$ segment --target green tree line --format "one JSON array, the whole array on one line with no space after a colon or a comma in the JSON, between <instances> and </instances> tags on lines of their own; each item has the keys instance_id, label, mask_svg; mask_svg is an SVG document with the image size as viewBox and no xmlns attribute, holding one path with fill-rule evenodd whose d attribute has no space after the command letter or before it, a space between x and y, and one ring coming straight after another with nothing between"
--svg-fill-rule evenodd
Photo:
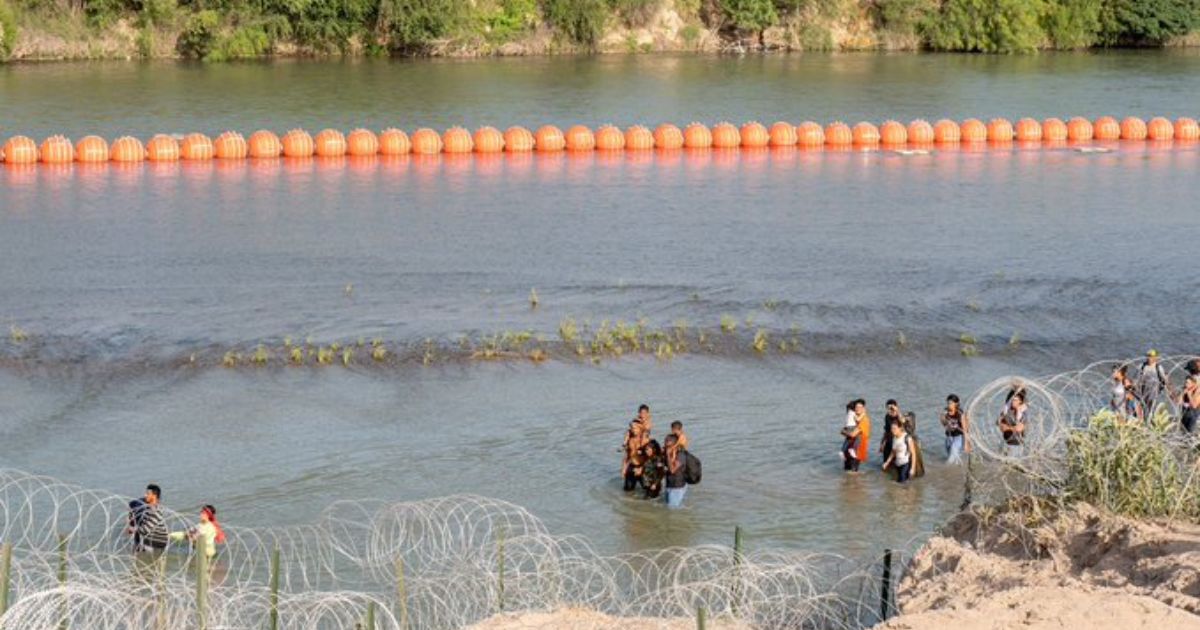
<instances>
[{"instance_id":1,"label":"green tree line","mask_svg":"<svg viewBox=\"0 0 1200 630\"><path fill-rule=\"evenodd\" d=\"M40 17L43 23L72 16L97 32L123 19L139 30L139 45L149 57L156 34L172 34L178 55L211 60L264 56L289 45L301 52L422 55L447 47L486 52L544 31L570 50L590 50L613 26L643 26L668 2L681 16L728 39L764 42L763 33L775 26L804 30L806 23L867 15L879 31L905 36L925 49L1001 53L1103 46L1160 46L1200 26L1200 0L0 0L0 58L7 58L23 22Z\"/></svg>"}]
</instances>

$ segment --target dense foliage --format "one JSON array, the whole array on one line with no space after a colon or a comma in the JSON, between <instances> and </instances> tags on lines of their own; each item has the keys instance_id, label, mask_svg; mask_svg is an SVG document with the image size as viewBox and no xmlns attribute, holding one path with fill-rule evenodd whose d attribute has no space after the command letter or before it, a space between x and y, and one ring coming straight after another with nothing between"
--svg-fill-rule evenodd
<instances>
[{"instance_id":1,"label":"dense foliage","mask_svg":"<svg viewBox=\"0 0 1200 630\"><path fill-rule=\"evenodd\" d=\"M553 50L592 50L615 28L655 28L660 9L673 9L685 22L675 37L690 47L704 31L714 31L729 39L755 34L764 46L768 29L783 33L774 39L809 50L835 47L832 32L865 17L873 21L881 41L898 41L935 50L1005 53L1027 52L1046 48L1071 49L1098 46L1160 46L1200 28L1200 0L846 0L0 0L0 60L10 55L18 29L30 25L63 38L84 38L109 28L121 20L138 30L139 48L147 55L165 53L155 42L176 43L174 50L184 56L214 60L270 55L282 47L304 53L375 53L424 54L457 47L487 53L505 44L535 37L554 42Z\"/></svg>"}]
</instances>

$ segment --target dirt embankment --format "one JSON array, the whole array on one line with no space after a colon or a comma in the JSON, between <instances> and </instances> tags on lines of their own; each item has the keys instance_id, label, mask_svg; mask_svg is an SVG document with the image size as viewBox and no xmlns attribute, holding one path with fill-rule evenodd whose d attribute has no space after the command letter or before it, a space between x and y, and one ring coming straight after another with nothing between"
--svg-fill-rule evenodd
<instances>
[{"instance_id":1,"label":"dirt embankment","mask_svg":"<svg viewBox=\"0 0 1200 630\"><path fill-rule=\"evenodd\" d=\"M930 630L953 627L957 630L1099 628L1173 630L1200 629L1200 525L1141 521L1101 513L1090 506L1081 505L1032 525L1025 509L1006 510L989 516L985 525L976 515L962 514L918 553L897 592L901 615L879 626L875 630Z\"/></svg>"}]
</instances>

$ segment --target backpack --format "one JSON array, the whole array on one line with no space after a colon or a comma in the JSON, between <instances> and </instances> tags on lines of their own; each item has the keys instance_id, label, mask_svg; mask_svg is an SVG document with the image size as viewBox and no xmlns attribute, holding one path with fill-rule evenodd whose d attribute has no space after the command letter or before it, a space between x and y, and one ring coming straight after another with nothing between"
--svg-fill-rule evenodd
<instances>
[{"instance_id":1,"label":"backpack","mask_svg":"<svg viewBox=\"0 0 1200 630\"><path fill-rule=\"evenodd\" d=\"M684 479L687 484L691 485L700 484L702 476L702 468L700 460L689 452L685 451L686 458L684 464Z\"/></svg>"}]
</instances>

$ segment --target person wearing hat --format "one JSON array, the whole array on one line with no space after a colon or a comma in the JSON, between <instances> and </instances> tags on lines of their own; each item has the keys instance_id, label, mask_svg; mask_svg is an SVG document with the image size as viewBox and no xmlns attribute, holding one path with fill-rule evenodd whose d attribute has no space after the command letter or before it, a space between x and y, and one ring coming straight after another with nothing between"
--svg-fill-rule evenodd
<instances>
[{"instance_id":1,"label":"person wearing hat","mask_svg":"<svg viewBox=\"0 0 1200 630\"><path fill-rule=\"evenodd\" d=\"M1141 366L1137 383L1138 394L1141 399L1144 414L1148 417L1153 417L1156 404L1164 393L1168 391L1169 382L1165 370L1160 362L1157 350L1152 349L1147 352L1147 359Z\"/></svg>"}]
</instances>

